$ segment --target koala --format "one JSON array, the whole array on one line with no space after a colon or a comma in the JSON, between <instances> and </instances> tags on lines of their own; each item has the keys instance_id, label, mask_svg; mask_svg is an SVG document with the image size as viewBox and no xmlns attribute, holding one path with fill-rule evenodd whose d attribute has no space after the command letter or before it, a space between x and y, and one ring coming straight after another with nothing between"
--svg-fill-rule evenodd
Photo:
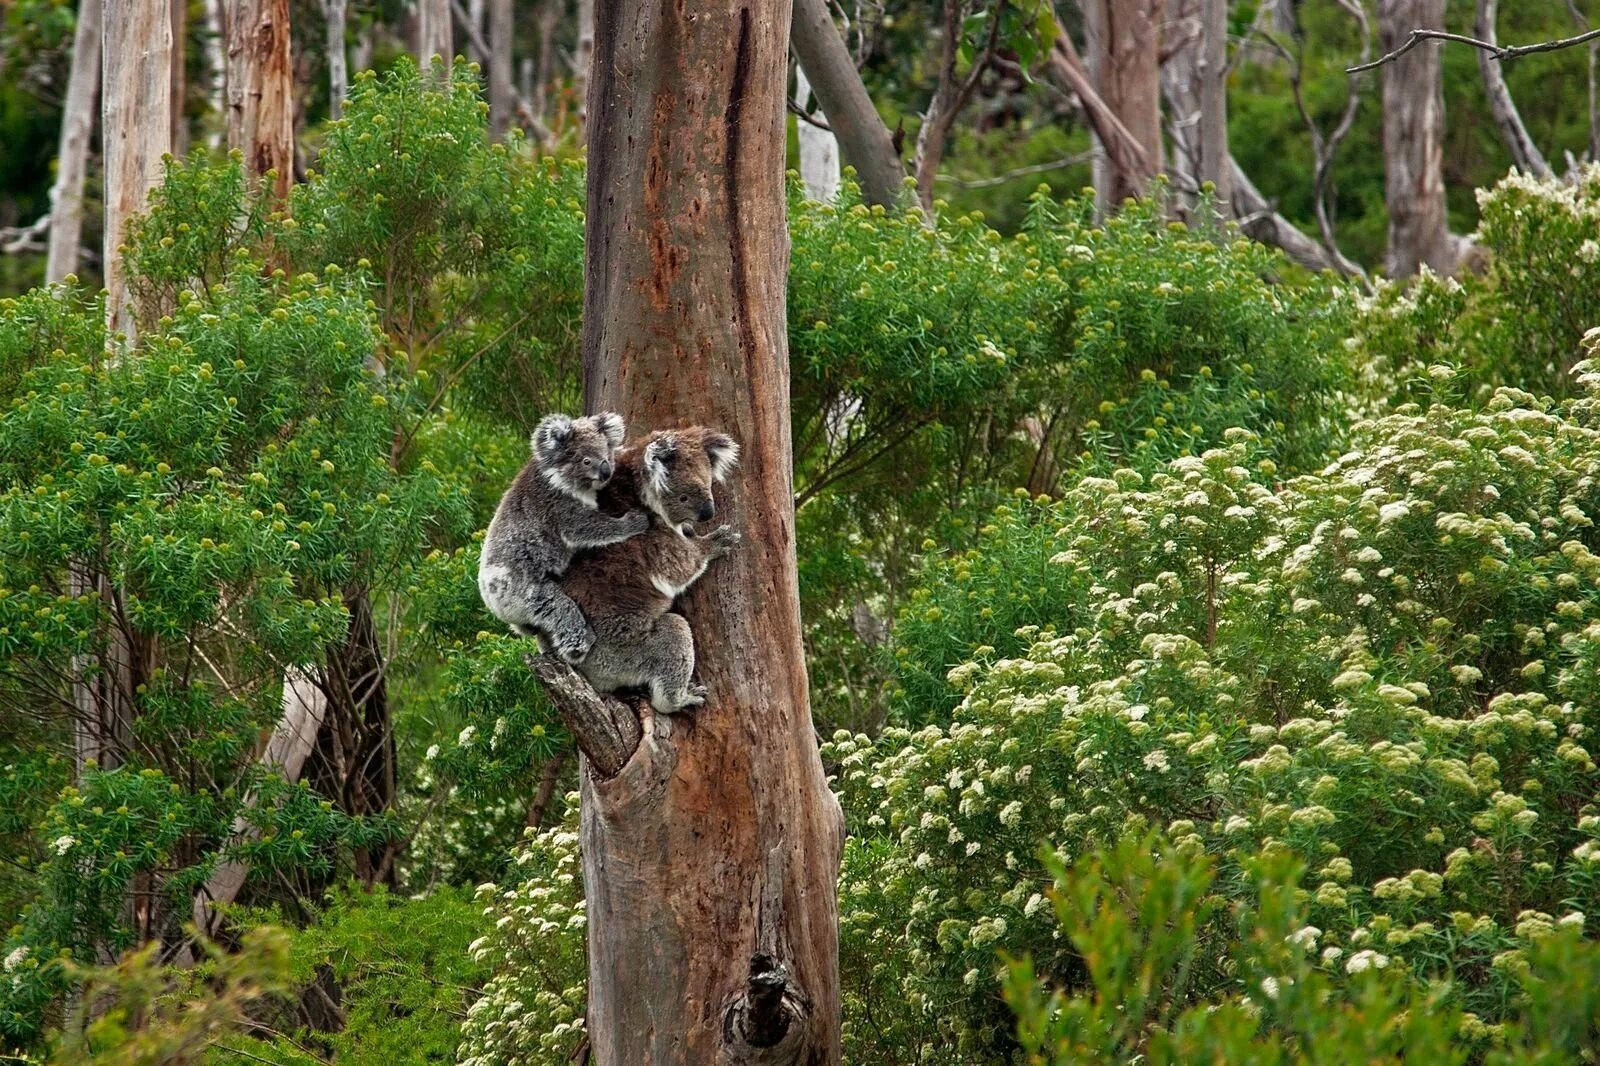
<instances>
[{"instance_id":1,"label":"koala","mask_svg":"<svg viewBox=\"0 0 1600 1066\"><path fill-rule=\"evenodd\" d=\"M543 635L555 652L569 664L583 660L596 636L577 605L562 590L558 582L579 550L617 544L650 528L650 518L640 509L616 516L599 510L598 495L614 477L616 450L624 438L623 420L614 413L574 419L556 413L541 420L532 437L532 455L503 497L490 524L482 548L478 578L480 594L489 611L523 637Z\"/></svg>"},{"instance_id":2,"label":"koala","mask_svg":"<svg viewBox=\"0 0 1600 1066\"><path fill-rule=\"evenodd\" d=\"M622 449L617 456L617 475L604 501L612 507L643 505L650 517L650 529L641 536L579 555L560 586L587 617L596 635L592 650L577 668L601 694L632 687L646 690L657 713L672 714L704 703L705 687L690 682L695 663L693 635L685 617L670 611L676 597L696 582L712 562L730 552L741 536L725 524L701 536L694 525L714 518L713 485L726 480L738 463L738 446L727 435L701 427L656 432Z\"/></svg>"}]
</instances>

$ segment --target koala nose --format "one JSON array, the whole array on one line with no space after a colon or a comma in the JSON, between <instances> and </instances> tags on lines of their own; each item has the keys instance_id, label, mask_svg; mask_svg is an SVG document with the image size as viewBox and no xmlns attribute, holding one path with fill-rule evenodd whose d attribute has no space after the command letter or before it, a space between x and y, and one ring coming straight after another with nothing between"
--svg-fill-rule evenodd
<instances>
[{"instance_id":1,"label":"koala nose","mask_svg":"<svg viewBox=\"0 0 1600 1066\"><path fill-rule=\"evenodd\" d=\"M600 480L607 480L613 475L613 464L609 461L600 461L597 473Z\"/></svg>"},{"instance_id":2,"label":"koala nose","mask_svg":"<svg viewBox=\"0 0 1600 1066\"><path fill-rule=\"evenodd\" d=\"M714 503L708 500L700 505L697 516L699 521L706 521L712 518L715 512Z\"/></svg>"}]
</instances>

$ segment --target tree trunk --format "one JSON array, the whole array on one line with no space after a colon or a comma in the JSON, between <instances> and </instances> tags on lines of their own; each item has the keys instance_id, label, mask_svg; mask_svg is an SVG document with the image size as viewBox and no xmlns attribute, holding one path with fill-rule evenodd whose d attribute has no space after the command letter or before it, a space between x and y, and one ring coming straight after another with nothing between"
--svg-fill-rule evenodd
<instances>
[{"instance_id":1,"label":"tree trunk","mask_svg":"<svg viewBox=\"0 0 1600 1066\"><path fill-rule=\"evenodd\" d=\"M189 144L188 125L186 112L187 84L186 56L188 33L188 13L186 0L168 0L170 7L172 41L170 101L170 150L177 157L187 153Z\"/></svg>"},{"instance_id":2,"label":"tree trunk","mask_svg":"<svg viewBox=\"0 0 1600 1066\"><path fill-rule=\"evenodd\" d=\"M1210 182L1214 188L1213 196L1218 212L1225 218L1231 216L1232 188L1232 169L1227 126L1227 56L1228 0L1200 0L1200 41L1195 45L1201 52L1198 68L1201 98L1198 173L1201 182Z\"/></svg>"},{"instance_id":3,"label":"tree trunk","mask_svg":"<svg viewBox=\"0 0 1600 1066\"><path fill-rule=\"evenodd\" d=\"M1161 0L1085 0L1082 4L1088 41L1089 67L1099 95L1135 138L1151 168L1147 174L1136 174L1114 164L1103 151L1096 153L1094 169L1097 209L1102 218L1111 213L1128 197L1144 196L1149 190L1149 177L1162 170L1160 51Z\"/></svg>"},{"instance_id":4,"label":"tree trunk","mask_svg":"<svg viewBox=\"0 0 1600 1066\"><path fill-rule=\"evenodd\" d=\"M534 115L542 121L546 120L550 110L549 92L557 77L556 31L565 7L560 0L538 0L535 10L534 19L538 42L536 56L524 60L520 69L523 73L522 97L527 100Z\"/></svg>"},{"instance_id":5,"label":"tree trunk","mask_svg":"<svg viewBox=\"0 0 1600 1066\"><path fill-rule=\"evenodd\" d=\"M71 67L62 121L57 178L51 197L52 207L46 266L46 283L59 282L77 270L82 242L83 194L100 78L101 0L81 0L78 8Z\"/></svg>"},{"instance_id":6,"label":"tree trunk","mask_svg":"<svg viewBox=\"0 0 1600 1066\"><path fill-rule=\"evenodd\" d=\"M336 120L342 116L343 104L348 94L349 75L346 47L347 25L347 0L322 0L322 8L325 18L325 43L330 95L330 117Z\"/></svg>"},{"instance_id":7,"label":"tree trunk","mask_svg":"<svg viewBox=\"0 0 1600 1066\"><path fill-rule=\"evenodd\" d=\"M1391 278L1409 277L1425 265L1442 274L1452 274L1457 262L1457 243L1449 232L1442 169L1444 110L1441 73L1441 42L1424 41L1396 60L1382 66L1383 144L1385 163L1385 195L1389 218L1386 269ZM1379 51L1386 54L1400 47L1415 29L1444 30L1445 0L1378 0Z\"/></svg>"},{"instance_id":8,"label":"tree trunk","mask_svg":"<svg viewBox=\"0 0 1600 1066\"><path fill-rule=\"evenodd\" d=\"M1133 183L1146 183L1156 173L1156 162L1149 157L1146 147L1122 123L1115 111L1101 98L1066 29L1058 20L1056 24L1056 38L1045 68L1053 79L1076 100L1078 108L1095 141L1097 151L1104 155L1106 165L1121 170L1127 177L1123 180Z\"/></svg>"},{"instance_id":9,"label":"tree trunk","mask_svg":"<svg viewBox=\"0 0 1600 1066\"><path fill-rule=\"evenodd\" d=\"M597 12L595 78L591 85L584 334L585 397L588 409L621 411L635 431L690 422L720 427L742 444L742 470L720 502L728 523L742 530L745 543L681 601L695 634L706 705L674 720L645 712L625 763L610 776L599 747L583 739L581 830L589 933L589 1029L595 1066L737 1066L757 1063L832 1066L840 1061L836 883L843 837L841 812L825 781L809 713L797 594L785 301L788 248L783 181L789 4L783 0L731 0L685 8L643 0L605 0Z\"/></svg>"},{"instance_id":10,"label":"tree trunk","mask_svg":"<svg viewBox=\"0 0 1600 1066\"><path fill-rule=\"evenodd\" d=\"M496 140L504 140L515 116L516 98L513 75L513 51L514 29L512 0L489 0L489 91L491 136ZM542 119L542 108L535 116Z\"/></svg>"},{"instance_id":11,"label":"tree trunk","mask_svg":"<svg viewBox=\"0 0 1600 1066\"><path fill-rule=\"evenodd\" d=\"M226 0L205 0L206 27L205 42L205 52L208 75L207 98L212 114L223 121L213 125L213 132L207 139L213 149L221 144L224 131L227 103L226 76L227 66L226 62L227 20Z\"/></svg>"},{"instance_id":12,"label":"tree trunk","mask_svg":"<svg viewBox=\"0 0 1600 1066\"><path fill-rule=\"evenodd\" d=\"M841 178L839 147L836 137L828 130L797 116L797 136L801 179L807 196L812 199L823 202L832 200L838 190ZM803 68L797 64L795 68L796 84L794 102L799 111L812 114L812 90Z\"/></svg>"},{"instance_id":13,"label":"tree trunk","mask_svg":"<svg viewBox=\"0 0 1600 1066\"><path fill-rule=\"evenodd\" d=\"M596 15L595 0L577 0L577 35L574 56L574 92L578 109L578 139L581 144L586 140L589 109L590 85L591 74L594 60Z\"/></svg>"},{"instance_id":14,"label":"tree trunk","mask_svg":"<svg viewBox=\"0 0 1600 1066\"><path fill-rule=\"evenodd\" d=\"M847 48L832 19L826 0L793 0L792 46L843 156L844 162L855 169L864 199L871 204L893 207L900 201L906 172L888 131L869 96Z\"/></svg>"},{"instance_id":15,"label":"tree trunk","mask_svg":"<svg viewBox=\"0 0 1600 1066\"><path fill-rule=\"evenodd\" d=\"M465 53L468 60L485 68L491 60L489 56L481 52L474 42L474 37L481 39L485 29L485 0L467 0L467 19L472 31L466 43Z\"/></svg>"},{"instance_id":16,"label":"tree trunk","mask_svg":"<svg viewBox=\"0 0 1600 1066\"><path fill-rule=\"evenodd\" d=\"M145 208L148 195L163 179L163 156L170 148L171 18L165 5L143 0L104 0L102 48L103 68L104 272L107 301L108 344L120 331L131 346L136 328L120 250L128 219Z\"/></svg>"},{"instance_id":17,"label":"tree trunk","mask_svg":"<svg viewBox=\"0 0 1600 1066\"><path fill-rule=\"evenodd\" d=\"M1515 166L1525 173L1548 178L1553 172L1525 126L1504 78L1502 63L1488 51L1479 50L1477 54L1480 73L1493 117ZM1474 33L1478 39L1491 43L1497 42L1497 0L1477 0Z\"/></svg>"},{"instance_id":18,"label":"tree trunk","mask_svg":"<svg viewBox=\"0 0 1600 1066\"><path fill-rule=\"evenodd\" d=\"M257 180L271 176L270 194L278 204L286 201L294 173L294 76L290 52L289 0L237 0L229 12L227 146L243 153L247 175Z\"/></svg>"},{"instance_id":19,"label":"tree trunk","mask_svg":"<svg viewBox=\"0 0 1600 1066\"><path fill-rule=\"evenodd\" d=\"M453 53L452 18L450 0L417 0L415 53L419 67L425 72L429 70L433 56L439 56L443 62L445 72L450 70Z\"/></svg>"}]
</instances>

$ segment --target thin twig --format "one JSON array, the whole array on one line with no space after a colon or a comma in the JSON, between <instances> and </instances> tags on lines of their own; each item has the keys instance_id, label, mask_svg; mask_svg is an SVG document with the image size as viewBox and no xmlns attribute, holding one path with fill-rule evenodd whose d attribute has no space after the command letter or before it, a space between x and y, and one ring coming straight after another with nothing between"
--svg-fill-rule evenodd
<instances>
[{"instance_id":1,"label":"thin twig","mask_svg":"<svg viewBox=\"0 0 1600 1066\"><path fill-rule=\"evenodd\" d=\"M1393 51L1371 62L1347 68L1345 73L1354 74L1373 69L1395 60L1426 40L1436 40L1465 44L1490 53L1494 59L1502 61L1517 58L1525 55L1555 51L1600 39L1600 29L1595 29L1571 37L1519 46L1502 46L1473 37L1436 30L1414 29L1405 42Z\"/></svg>"},{"instance_id":2,"label":"thin twig","mask_svg":"<svg viewBox=\"0 0 1600 1066\"><path fill-rule=\"evenodd\" d=\"M1073 154L1056 160L1017 168L988 178L965 180L946 174L936 174L936 180L950 182L964 189L979 189L997 186L1028 175L1061 169L1090 162L1093 157L1093 151Z\"/></svg>"}]
</instances>

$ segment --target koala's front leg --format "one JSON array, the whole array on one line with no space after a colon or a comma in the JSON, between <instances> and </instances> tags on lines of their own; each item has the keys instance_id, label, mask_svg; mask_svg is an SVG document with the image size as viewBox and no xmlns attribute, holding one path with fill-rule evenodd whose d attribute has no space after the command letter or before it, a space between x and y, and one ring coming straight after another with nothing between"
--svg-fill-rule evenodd
<instances>
[{"instance_id":1,"label":"koala's front leg","mask_svg":"<svg viewBox=\"0 0 1600 1066\"><path fill-rule=\"evenodd\" d=\"M714 561L730 553L742 540L742 534L727 524L716 528L699 539L704 548L705 553L704 558L707 563Z\"/></svg>"},{"instance_id":2,"label":"koala's front leg","mask_svg":"<svg viewBox=\"0 0 1600 1066\"><path fill-rule=\"evenodd\" d=\"M623 541L642 533L649 528L649 517L643 510L635 510L616 518L598 511L587 512L574 516L562 531L563 539L568 546L574 549L602 547Z\"/></svg>"}]
</instances>

